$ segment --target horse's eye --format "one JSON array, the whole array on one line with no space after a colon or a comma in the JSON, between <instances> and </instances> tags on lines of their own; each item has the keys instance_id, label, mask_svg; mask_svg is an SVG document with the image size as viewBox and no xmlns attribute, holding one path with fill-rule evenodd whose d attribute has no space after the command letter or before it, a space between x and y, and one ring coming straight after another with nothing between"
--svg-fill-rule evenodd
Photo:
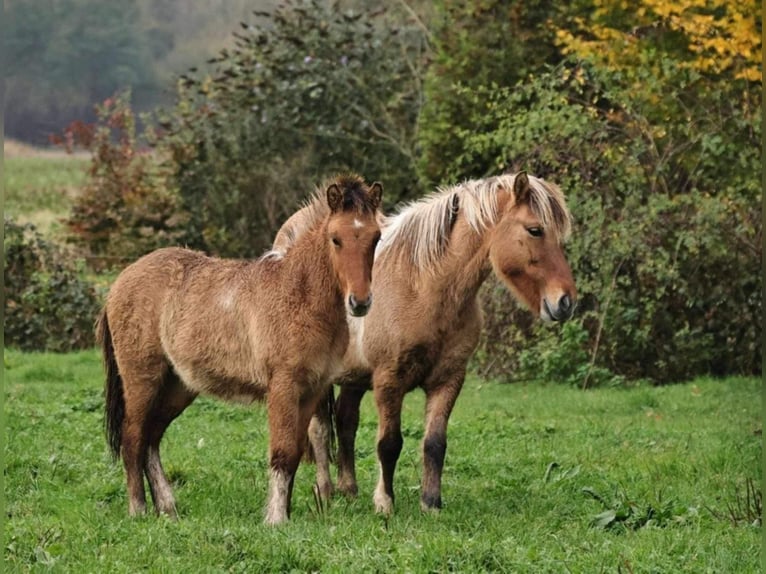
<instances>
[{"instance_id":1,"label":"horse's eye","mask_svg":"<svg viewBox=\"0 0 766 574\"><path fill-rule=\"evenodd\" d=\"M337 247L341 247L341 241L340 239L336 237L332 237L332 243Z\"/></svg>"},{"instance_id":2,"label":"horse's eye","mask_svg":"<svg viewBox=\"0 0 766 574\"><path fill-rule=\"evenodd\" d=\"M542 228L540 227L532 227L527 229L528 232L531 236L536 237L542 237L544 233Z\"/></svg>"}]
</instances>

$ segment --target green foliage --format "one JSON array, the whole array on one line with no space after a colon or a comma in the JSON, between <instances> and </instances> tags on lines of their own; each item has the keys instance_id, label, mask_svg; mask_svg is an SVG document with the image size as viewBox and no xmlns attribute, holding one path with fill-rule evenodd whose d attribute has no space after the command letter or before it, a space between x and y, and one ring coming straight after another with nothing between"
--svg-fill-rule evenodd
<instances>
[{"instance_id":1,"label":"green foliage","mask_svg":"<svg viewBox=\"0 0 766 574\"><path fill-rule=\"evenodd\" d=\"M481 293L489 327L476 359L482 372L514 380L551 377L584 387L646 377L662 383L703 373L755 373L761 366L761 323L751 318L761 316L761 220L758 208L760 161L759 86L732 67L713 74L690 65L685 35L718 45L741 28L749 43L755 23L738 12L729 19L723 9L712 9L721 39L703 25L707 12L650 2L669 19L659 21L643 7L617 2L576 2L550 10L533 3L522 9L514 3L465 0L440 2L434 37L435 56L426 78L426 103L420 116L421 178L445 182L523 169L562 185L575 218L575 231L567 250L581 297L575 325L554 330L532 322L528 314L508 305L508 295L494 283ZM503 28L521 23L534 39L516 44ZM497 17L483 27L482 20L513 9L524 18ZM571 58L560 62L562 52L590 55L587 63ZM507 44L492 59L484 50L504 40Z\"/></svg>"},{"instance_id":2,"label":"green foliage","mask_svg":"<svg viewBox=\"0 0 766 574\"><path fill-rule=\"evenodd\" d=\"M181 519L129 518L123 467L110 459L101 431L103 371L96 351L59 355L6 351L6 449L4 559L6 572L41 570L50 562L54 570L70 572L203 571L266 572L314 571L411 572L556 572L643 571L759 573L760 528L740 521L735 528L724 513L734 484L761 480L761 437L752 433L761 426L759 379L697 380L692 384L624 389L599 389L585 393L558 384L500 385L469 378L451 417L443 486L445 507L437 516L419 511L420 454L424 403L423 393L407 395L401 426L408 430L396 476L396 513L387 522L374 514L371 497L378 475L375 447L377 420L371 394L363 400L357 445L360 494L358 500L334 499L322 514L316 514L312 490L315 468L301 463L295 483L292 520L282 528L262 526L262 509L267 497L267 419L264 407L233 405L201 397L170 426L162 445L164 466L173 482ZM628 493L641 514L647 506L660 510L671 499L687 513L664 528L592 528L589 523L603 507L581 492L586 486L601 494L613 509L620 495L613 485Z\"/></svg>"},{"instance_id":3,"label":"green foliage","mask_svg":"<svg viewBox=\"0 0 766 574\"><path fill-rule=\"evenodd\" d=\"M422 52L421 31L401 25L383 11L356 12L340 10L326 2L305 1L277 6L272 12L258 12L260 19L254 24L243 23L234 49L225 49L210 62L216 67L212 76L191 73L181 77L177 107L159 117L164 131L156 145L170 154L177 167L177 179L184 208L189 212L188 244L224 255L257 255L269 246L277 228L320 179L339 171L350 170L362 173L367 179L384 181L388 202L410 196L415 191L414 132L419 101L418 81Z\"/></svg>"},{"instance_id":4,"label":"green foliage","mask_svg":"<svg viewBox=\"0 0 766 574\"><path fill-rule=\"evenodd\" d=\"M554 46L554 35L547 22L562 18L572 7L565 7L564 3L541 0L530 2L510 2L506 0L439 0L435 5L435 15L430 24L434 34L432 44L433 56L424 81L424 103L419 120L420 128L418 142L420 146L419 171L425 181L438 183L453 182L465 177L486 175L489 159L476 154L470 170L462 173L448 172L449 160L460 154L463 148L459 133L474 130L474 119L484 109L488 92L473 93L475 89L491 85L511 87L540 70L544 64L556 64L562 58Z\"/></svg>"},{"instance_id":5,"label":"green foliage","mask_svg":"<svg viewBox=\"0 0 766 574\"><path fill-rule=\"evenodd\" d=\"M26 350L66 351L91 347L94 343L93 324L100 302L94 286L82 278L82 269L71 260L64 251L42 237L31 224L21 226L6 217L4 242L5 318L5 345Z\"/></svg>"},{"instance_id":6,"label":"green foliage","mask_svg":"<svg viewBox=\"0 0 766 574\"><path fill-rule=\"evenodd\" d=\"M95 267L102 268L116 264L123 265L156 248L177 244L185 232L185 217L179 206L178 197L173 185L171 168L159 162L158 156L139 149L136 137L135 119L128 102L129 94L124 94L107 99L97 110L99 121L94 127L75 122L65 133L64 142L69 145L78 144L92 152L88 181L76 198L66 224L77 242L85 246Z\"/></svg>"},{"instance_id":7,"label":"green foliage","mask_svg":"<svg viewBox=\"0 0 766 574\"><path fill-rule=\"evenodd\" d=\"M606 510L593 517L590 525L596 528L622 530L635 530L646 527L664 527L674 524L681 524L688 520L697 512L697 508L691 509L680 504L672 498L663 499L660 492L654 501L643 503L628 496L623 490L615 489L614 495L609 499L589 487L585 487L581 491L586 495L600 502Z\"/></svg>"}]
</instances>

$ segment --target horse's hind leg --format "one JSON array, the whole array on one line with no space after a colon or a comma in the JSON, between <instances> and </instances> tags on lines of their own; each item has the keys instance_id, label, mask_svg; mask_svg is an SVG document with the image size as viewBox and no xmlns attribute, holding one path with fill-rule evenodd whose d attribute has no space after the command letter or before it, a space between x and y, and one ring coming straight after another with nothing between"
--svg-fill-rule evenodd
<instances>
[{"instance_id":1,"label":"horse's hind leg","mask_svg":"<svg viewBox=\"0 0 766 574\"><path fill-rule=\"evenodd\" d=\"M434 510L442 508L441 491L441 479L447 445L447 426L450 415L463 384L465 373L464 367L460 372L449 374L440 385L426 389L426 409L425 432L423 444L423 475L421 493L421 509L426 510Z\"/></svg>"},{"instance_id":2,"label":"horse's hind leg","mask_svg":"<svg viewBox=\"0 0 766 574\"><path fill-rule=\"evenodd\" d=\"M124 387L125 407L125 414L122 427L122 445L121 452L126 475L129 504L129 515L134 516L144 514L146 509L146 500L144 482L144 469L146 458L147 445L146 426L162 381L162 372L158 367L156 374L148 375L146 370L141 374L131 372L127 369L123 369L121 373Z\"/></svg>"},{"instance_id":3,"label":"horse's hind leg","mask_svg":"<svg viewBox=\"0 0 766 574\"><path fill-rule=\"evenodd\" d=\"M147 451L145 465L145 470L155 508L156 514L166 514L171 517L176 518L177 514L172 488L166 476L161 463L160 454L160 443L165 431L171 422L185 410L196 398L196 394L187 390L175 374L169 371L162 389L156 398L151 416L147 420L146 432L147 438Z\"/></svg>"},{"instance_id":4,"label":"horse's hind leg","mask_svg":"<svg viewBox=\"0 0 766 574\"><path fill-rule=\"evenodd\" d=\"M327 400L323 400L318 403L316 411L312 417L309 425L308 434L316 467L316 482L320 497L326 501L331 497L334 489L330 473L330 459L332 424L332 414ZM328 392L333 392L331 387Z\"/></svg>"},{"instance_id":5,"label":"horse's hind leg","mask_svg":"<svg viewBox=\"0 0 766 574\"><path fill-rule=\"evenodd\" d=\"M336 422L338 445L338 480L337 485L338 491L349 497L356 497L358 493L357 482L355 472L355 439L359 423L361 401L366 390L364 386L349 384L341 387L336 405L335 418Z\"/></svg>"}]
</instances>

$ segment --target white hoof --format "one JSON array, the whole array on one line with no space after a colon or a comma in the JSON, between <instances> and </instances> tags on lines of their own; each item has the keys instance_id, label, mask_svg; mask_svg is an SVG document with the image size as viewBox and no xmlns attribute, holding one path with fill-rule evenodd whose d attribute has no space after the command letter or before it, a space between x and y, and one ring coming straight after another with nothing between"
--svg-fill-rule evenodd
<instances>
[{"instance_id":1,"label":"white hoof","mask_svg":"<svg viewBox=\"0 0 766 574\"><path fill-rule=\"evenodd\" d=\"M392 514L393 510L393 499L385 493L381 488L377 488L374 494L373 499L376 513L383 514L388 516Z\"/></svg>"}]
</instances>

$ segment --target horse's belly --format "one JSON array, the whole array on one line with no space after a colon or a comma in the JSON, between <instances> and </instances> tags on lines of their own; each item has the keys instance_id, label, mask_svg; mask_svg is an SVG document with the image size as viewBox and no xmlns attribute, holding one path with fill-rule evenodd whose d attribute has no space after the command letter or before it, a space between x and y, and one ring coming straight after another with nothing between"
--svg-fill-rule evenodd
<instances>
[{"instance_id":1,"label":"horse's belly","mask_svg":"<svg viewBox=\"0 0 766 574\"><path fill-rule=\"evenodd\" d=\"M224 371L219 372L183 361L175 361L171 358L173 368L187 389L195 393L203 395L212 395L228 401L247 404L263 400L266 394L266 383L264 377L255 372L251 376L245 377Z\"/></svg>"}]
</instances>

